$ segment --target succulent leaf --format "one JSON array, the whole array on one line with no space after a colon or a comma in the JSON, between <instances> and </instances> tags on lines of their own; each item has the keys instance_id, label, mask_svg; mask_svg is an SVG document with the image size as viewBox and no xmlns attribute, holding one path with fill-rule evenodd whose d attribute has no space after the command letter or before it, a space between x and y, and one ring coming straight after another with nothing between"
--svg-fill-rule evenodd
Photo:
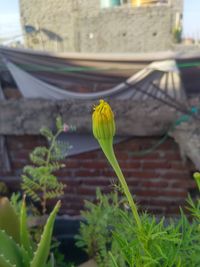
<instances>
[{"instance_id":1,"label":"succulent leaf","mask_svg":"<svg viewBox=\"0 0 200 267\"><path fill-rule=\"evenodd\" d=\"M20 215L20 243L23 248L27 251L29 257L32 258L33 254L32 248L31 245L31 241L28 230L27 225L27 220L26 209L25 198L23 201L21 210Z\"/></svg>"},{"instance_id":2,"label":"succulent leaf","mask_svg":"<svg viewBox=\"0 0 200 267\"><path fill-rule=\"evenodd\" d=\"M8 198L4 197L2 198L0 198L0 229L5 230L8 235L13 237L14 241L15 240L18 244L20 240L19 234L19 230L20 226L19 219L14 209L10 203ZM13 226L14 224L14 228Z\"/></svg>"},{"instance_id":3,"label":"succulent leaf","mask_svg":"<svg viewBox=\"0 0 200 267\"><path fill-rule=\"evenodd\" d=\"M32 261L30 265L30 267L34 267L45 266L49 254L50 248L51 240L53 229L54 223L56 216L57 213L60 207L60 201L58 201L56 205L50 215L44 228L43 234L42 234L40 242L38 245L38 247L35 253Z\"/></svg>"},{"instance_id":4,"label":"succulent leaf","mask_svg":"<svg viewBox=\"0 0 200 267\"><path fill-rule=\"evenodd\" d=\"M8 235L5 231L1 230L0 231L0 245L1 243L0 250L0 255L3 255L5 259L6 259L12 264L10 265L14 265L17 267L25 267L23 261L22 255L22 251L19 245L17 244L13 238Z\"/></svg>"},{"instance_id":5,"label":"succulent leaf","mask_svg":"<svg viewBox=\"0 0 200 267\"><path fill-rule=\"evenodd\" d=\"M5 259L3 255L0 255L0 267L13 267L13 266L9 261Z\"/></svg>"}]
</instances>

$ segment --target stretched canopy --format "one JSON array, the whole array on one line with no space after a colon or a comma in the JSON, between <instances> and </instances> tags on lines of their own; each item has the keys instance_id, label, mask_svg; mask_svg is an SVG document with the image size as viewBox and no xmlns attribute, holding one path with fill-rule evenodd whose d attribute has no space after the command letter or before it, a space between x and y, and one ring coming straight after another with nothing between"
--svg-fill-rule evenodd
<instances>
[{"instance_id":1,"label":"stretched canopy","mask_svg":"<svg viewBox=\"0 0 200 267\"><path fill-rule=\"evenodd\" d=\"M68 99L85 101L90 100L95 100L100 98L126 100L144 101L150 98L159 101L160 105L165 104L174 108L179 111L188 113L187 100L188 95L198 93L200 82L199 75L200 57L200 53L177 53L171 52L148 54L140 54L110 55L103 54L99 55L81 54L76 53L72 54L57 54L38 52L22 49L15 49L0 47L1 65L1 72L9 71L16 83L23 97L28 98L40 98L54 100ZM92 140L92 138L86 135L81 138L74 134L70 141L74 146L74 150L69 154L75 154L94 149L98 146ZM118 138L118 142L125 138Z\"/></svg>"},{"instance_id":2,"label":"stretched canopy","mask_svg":"<svg viewBox=\"0 0 200 267\"><path fill-rule=\"evenodd\" d=\"M173 60L176 64L180 72L180 76L187 94L198 93L198 90L200 81L199 76L200 56L200 52L169 52L126 54L97 54L67 53L63 54L46 52L41 52L25 49L17 49L4 47L0 47L0 59L3 58L35 77L49 84L54 85L59 88L75 92L98 92L112 88L118 85L145 68L153 62L169 61ZM0 70L5 70L6 66L1 60L0 63Z\"/></svg>"}]
</instances>

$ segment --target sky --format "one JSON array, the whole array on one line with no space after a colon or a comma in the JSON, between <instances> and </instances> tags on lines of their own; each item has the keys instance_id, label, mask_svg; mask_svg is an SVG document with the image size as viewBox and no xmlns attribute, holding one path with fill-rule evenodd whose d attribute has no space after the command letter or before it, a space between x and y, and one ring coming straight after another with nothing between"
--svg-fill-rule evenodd
<instances>
[{"instance_id":1,"label":"sky","mask_svg":"<svg viewBox=\"0 0 200 267\"><path fill-rule=\"evenodd\" d=\"M196 38L200 39L200 0L184 0L184 7L183 18L183 22L184 36Z\"/></svg>"},{"instance_id":2,"label":"sky","mask_svg":"<svg viewBox=\"0 0 200 267\"><path fill-rule=\"evenodd\" d=\"M16 35L21 35L21 29L20 22L19 9L18 0L0 0L0 38L7 38L12 36L13 37L18 36Z\"/></svg>"},{"instance_id":3,"label":"sky","mask_svg":"<svg viewBox=\"0 0 200 267\"><path fill-rule=\"evenodd\" d=\"M18 0L0 0L0 38L8 38L17 36L22 34L21 31L20 21ZM184 0L183 24L183 35L187 37L199 38L200 39L200 0Z\"/></svg>"}]
</instances>

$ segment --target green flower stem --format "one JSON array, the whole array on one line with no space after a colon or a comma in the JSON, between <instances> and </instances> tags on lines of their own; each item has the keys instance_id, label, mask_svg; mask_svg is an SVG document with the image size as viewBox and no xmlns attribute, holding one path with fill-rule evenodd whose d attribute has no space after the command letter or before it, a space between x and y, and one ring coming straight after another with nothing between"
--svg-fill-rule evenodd
<instances>
[{"instance_id":1,"label":"green flower stem","mask_svg":"<svg viewBox=\"0 0 200 267\"><path fill-rule=\"evenodd\" d=\"M115 172L120 182L123 189L124 193L126 196L133 214L134 218L139 229L141 229L141 222L137 209L137 207L134 201L130 192L127 184L123 174L116 158L113 148L113 142L112 138L108 139L98 139L98 141L105 155Z\"/></svg>"}]
</instances>

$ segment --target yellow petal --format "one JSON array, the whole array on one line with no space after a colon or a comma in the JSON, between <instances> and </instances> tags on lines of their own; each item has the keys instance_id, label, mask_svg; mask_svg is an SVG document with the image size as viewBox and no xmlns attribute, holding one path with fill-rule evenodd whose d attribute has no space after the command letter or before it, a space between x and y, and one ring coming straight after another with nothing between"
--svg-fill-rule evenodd
<instances>
[{"instance_id":1,"label":"yellow petal","mask_svg":"<svg viewBox=\"0 0 200 267\"><path fill-rule=\"evenodd\" d=\"M113 138L113 137L115 134L115 126L114 115L111 108L109 104L103 100L100 100L100 102L98 106L94 107L94 111L92 117L93 127L93 133L95 137L95 138L100 140L102 139L106 139Z\"/></svg>"}]
</instances>

